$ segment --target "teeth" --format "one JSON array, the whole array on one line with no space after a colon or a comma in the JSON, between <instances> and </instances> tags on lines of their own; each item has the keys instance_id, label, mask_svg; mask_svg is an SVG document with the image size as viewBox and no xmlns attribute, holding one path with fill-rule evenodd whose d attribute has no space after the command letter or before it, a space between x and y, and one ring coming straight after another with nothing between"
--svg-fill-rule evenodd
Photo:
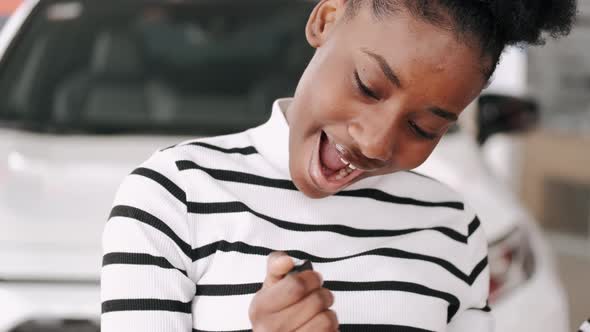
<instances>
[{"instance_id":1,"label":"teeth","mask_svg":"<svg viewBox=\"0 0 590 332\"><path fill-rule=\"evenodd\" d=\"M358 168L342 157L340 157L340 161L347 167L345 167L339 171L335 178L338 180L340 180L344 178L353 172L358 169ZM343 153L347 150L341 145L336 143L335 146L337 150L341 153Z\"/></svg>"},{"instance_id":2,"label":"teeth","mask_svg":"<svg viewBox=\"0 0 590 332\"><path fill-rule=\"evenodd\" d=\"M351 166L350 164L346 167L341 169L338 172L335 176L335 180L342 180L353 172L354 172L354 169L349 166Z\"/></svg>"},{"instance_id":3,"label":"teeth","mask_svg":"<svg viewBox=\"0 0 590 332\"><path fill-rule=\"evenodd\" d=\"M342 178L348 175L349 174L346 169L345 167L345 169L341 169L339 172L338 176L342 177Z\"/></svg>"}]
</instances>

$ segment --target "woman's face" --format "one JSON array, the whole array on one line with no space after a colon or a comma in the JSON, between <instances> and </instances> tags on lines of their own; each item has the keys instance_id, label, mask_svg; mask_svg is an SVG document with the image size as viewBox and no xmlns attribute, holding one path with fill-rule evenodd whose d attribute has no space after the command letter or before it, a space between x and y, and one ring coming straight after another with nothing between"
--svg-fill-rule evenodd
<instances>
[{"instance_id":1,"label":"woman's face","mask_svg":"<svg viewBox=\"0 0 590 332\"><path fill-rule=\"evenodd\" d=\"M425 161L444 134L467 105L479 94L485 83L484 71L485 65L479 49L471 47L458 39L454 31L443 29L415 18L404 11L383 19L376 19L367 5L351 18L345 17L346 5L345 0L324 0L317 5L309 20L306 33L309 43L317 49L298 86L293 102L286 113L290 128L290 171L296 186L309 197L319 198L328 196L363 178L416 168Z\"/></svg>"}]
</instances>

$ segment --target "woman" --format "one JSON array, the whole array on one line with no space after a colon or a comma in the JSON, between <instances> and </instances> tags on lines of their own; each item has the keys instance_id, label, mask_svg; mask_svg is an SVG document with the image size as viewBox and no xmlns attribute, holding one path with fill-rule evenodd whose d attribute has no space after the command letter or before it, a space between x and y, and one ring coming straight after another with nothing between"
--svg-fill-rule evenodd
<instances>
[{"instance_id":1,"label":"woman","mask_svg":"<svg viewBox=\"0 0 590 332\"><path fill-rule=\"evenodd\" d=\"M293 99L277 100L268 123L243 133L188 142L156 153L122 183L104 234L104 256L102 279L102 331L337 331L492 331L492 324L486 302L489 282L485 237L475 214L442 184L407 171L421 165L447 130L486 85L505 46L520 43L539 44L543 30L555 36L568 34L575 11L575 1L507 0L472 1L446 0L321 0L311 14L305 31L308 43L317 50L300 81ZM291 274L295 260L311 260L315 270Z\"/></svg>"}]
</instances>

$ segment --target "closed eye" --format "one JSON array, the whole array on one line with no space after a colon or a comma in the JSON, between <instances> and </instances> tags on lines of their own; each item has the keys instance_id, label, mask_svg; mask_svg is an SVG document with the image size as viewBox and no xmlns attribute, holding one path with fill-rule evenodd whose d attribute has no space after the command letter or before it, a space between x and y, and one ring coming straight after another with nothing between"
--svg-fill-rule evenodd
<instances>
[{"instance_id":1,"label":"closed eye","mask_svg":"<svg viewBox=\"0 0 590 332\"><path fill-rule=\"evenodd\" d=\"M409 125L414 133L420 138L426 139L429 140L435 140L438 136L438 135L430 133L426 131L420 127L413 121L409 120Z\"/></svg>"},{"instance_id":2,"label":"closed eye","mask_svg":"<svg viewBox=\"0 0 590 332\"><path fill-rule=\"evenodd\" d=\"M378 101L380 99L378 95L363 83L359 76L358 71L355 70L354 75L357 87L361 92L362 93L367 96Z\"/></svg>"}]
</instances>

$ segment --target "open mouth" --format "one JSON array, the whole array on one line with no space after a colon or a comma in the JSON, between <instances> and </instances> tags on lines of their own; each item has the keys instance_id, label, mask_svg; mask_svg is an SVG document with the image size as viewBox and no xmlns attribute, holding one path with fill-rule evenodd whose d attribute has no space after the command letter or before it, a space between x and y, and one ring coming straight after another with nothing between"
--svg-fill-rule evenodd
<instances>
[{"instance_id":1,"label":"open mouth","mask_svg":"<svg viewBox=\"0 0 590 332\"><path fill-rule=\"evenodd\" d=\"M338 144L329 139L325 132L322 131L317 148L310 166L310 174L316 185L325 191L334 192L338 191L350 184L354 180L365 172L344 159L342 147Z\"/></svg>"}]
</instances>

